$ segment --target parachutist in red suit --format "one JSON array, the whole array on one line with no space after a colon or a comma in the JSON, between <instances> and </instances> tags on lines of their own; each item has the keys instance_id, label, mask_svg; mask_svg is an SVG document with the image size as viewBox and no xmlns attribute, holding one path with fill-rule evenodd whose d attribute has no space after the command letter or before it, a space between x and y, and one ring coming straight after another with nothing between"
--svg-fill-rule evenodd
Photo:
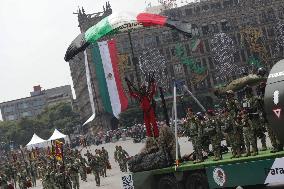
<instances>
[{"instance_id":1,"label":"parachutist in red suit","mask_svg":"<svg viewBox=\"0 0 284 189\"><path fill-rule=\"evenodd\" d=\"M151 76L153 77L149 77L148 89L145 85L141 86L139 90L135 89L135 88L130 81L126 78L125 79L126 82L128 87L130 96L138 100L140 104L140 108L142 109L144 116L144 121L146 128L146 133L148 137L153 137L157 138L159 136L159 132L156 120L155 111L154 96L156 92L156 84L154 79L154 75Z\"/></svg>"}]
</instances>

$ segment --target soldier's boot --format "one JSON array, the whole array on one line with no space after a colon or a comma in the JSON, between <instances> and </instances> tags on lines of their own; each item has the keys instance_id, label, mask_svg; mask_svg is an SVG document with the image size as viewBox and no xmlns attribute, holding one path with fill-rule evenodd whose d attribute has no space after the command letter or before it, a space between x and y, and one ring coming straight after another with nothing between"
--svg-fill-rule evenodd
<instances>
[{"instance_id":1,"label":"soldier's boot","mask_svg":"<svg viewBox=\"0 0 284 189\"><path fill-rule=\"evenodd\" d=\"M234 149L232 149L232 154L231 159L235 158L236 157L236 153Z\"/></svg>"},{"instance_id":2,"label":"soldier's boot","mask_svg":"<svg viewBox=\"0 0 284 189\"><path fill-rule=\"evenodd\" d=\"M252 147L252 151L251 155L254 156L258 155L257 149L258 148L254 146Z\"/></svg>"},{"instance_id":3,"label":"soldier's boot","mask_svg":"<svg viewBox=\"0 0 284 189\"><path fill-rule=\"evenodd\" d=\"M236 158L240 158L241 156L241 149L238 147L236 151Z\"/></svg>"},{"instance_id":4,"label":"soldier's boot","mask_svg":"<svg viewBox=\"0 0 284 189\"><path fill-rule=\"evenodd\" d=\"M250 147L251 146L247 146L246 148L246 152L245 157L251 156Z\"/></svg>"},{"instance_id":5,"label":"soldier's boot","mask_svg":"<svg viewBox=\"0 0 284 189\"><path fill-rule=\"evenodd\" d=\"M266 151L267 149L266 139L266 135L264 133L264 135L261 139L262 148L261 151Z\"/></svg>"}]
</instances>

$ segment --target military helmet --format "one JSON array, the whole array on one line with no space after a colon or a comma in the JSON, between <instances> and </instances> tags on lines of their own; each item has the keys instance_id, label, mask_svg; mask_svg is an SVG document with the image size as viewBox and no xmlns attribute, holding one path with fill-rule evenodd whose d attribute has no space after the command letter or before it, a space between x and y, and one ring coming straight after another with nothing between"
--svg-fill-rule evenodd
<instances>
[{"instance_id":1,"label":"military helmet","mask_svg":"<svg viewBox=\"0 0 284 189\"><path fill-rule=\"evenodd\" d=\"M267 71L266 70L266 69L262 67L258 69L257 74L258 75L264 77L265 76Z\"/></svg>"}]
</instances>

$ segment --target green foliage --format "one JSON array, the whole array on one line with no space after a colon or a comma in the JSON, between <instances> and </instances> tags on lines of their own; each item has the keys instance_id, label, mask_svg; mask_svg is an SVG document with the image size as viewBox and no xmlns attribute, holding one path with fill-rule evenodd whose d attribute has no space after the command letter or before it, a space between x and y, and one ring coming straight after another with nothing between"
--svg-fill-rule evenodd
<instances>
[{"instance_id":1,"label":"green foliage","mask_svg":"<svg viewBox=\"0 0 284 189\"><path fill-rule=\"evenodd\" d=\"M13 121L0 122L0 141L8 143L13 140L15 145L26 145L29 141L34 133L35 133L40 137L44 139L48 139L51 135L55 128L59 129L61 131L65 134L70 135L73 131L74 127L80 124L80 120L79 115L72 110L70 104L62 103L46 108L41 114L36 117L32 118L23 118L18 121Z\"/></svg>"},{"instance_id":2,"label":"green foliage","mask_svg":"<svg viewBox=\"0 0 284 189\"><path fill-rule=\"evenodd\" d=\"M143 123L143 113L141 109L137 106L133 107L131 107L126 110L127 111L122 112L119 116L119 121L120 127L130 127L134 125L136 123Z\"/></svg>"}]
</instances>

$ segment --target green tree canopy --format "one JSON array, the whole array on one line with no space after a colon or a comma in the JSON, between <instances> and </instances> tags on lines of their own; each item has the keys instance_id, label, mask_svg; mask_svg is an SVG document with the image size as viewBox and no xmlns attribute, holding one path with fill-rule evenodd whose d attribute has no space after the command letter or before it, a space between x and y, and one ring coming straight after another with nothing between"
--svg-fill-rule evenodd
<instances>
[{"instance_id":1,"label":"green tree canopy","mask_svg":"<svg viewBox=\"0 0 284 189\"><path fill-rule=\"evenodd\" d=\"M59 104L52 106L46 108L42 113L37 116L33 118L23 118L17 121L4 121L0 122L0 142L4 142L8 145L12 140L15 145L26 145L29 141L34 133L35 133L40 137L44 139L48 139L51 135L55 128L59 129L61 131L66 134L70 135L75 127L80 124L80 118L78 114L72 110L72 107L67 103L59 103Z\"/></svg>"}]
</instances>

